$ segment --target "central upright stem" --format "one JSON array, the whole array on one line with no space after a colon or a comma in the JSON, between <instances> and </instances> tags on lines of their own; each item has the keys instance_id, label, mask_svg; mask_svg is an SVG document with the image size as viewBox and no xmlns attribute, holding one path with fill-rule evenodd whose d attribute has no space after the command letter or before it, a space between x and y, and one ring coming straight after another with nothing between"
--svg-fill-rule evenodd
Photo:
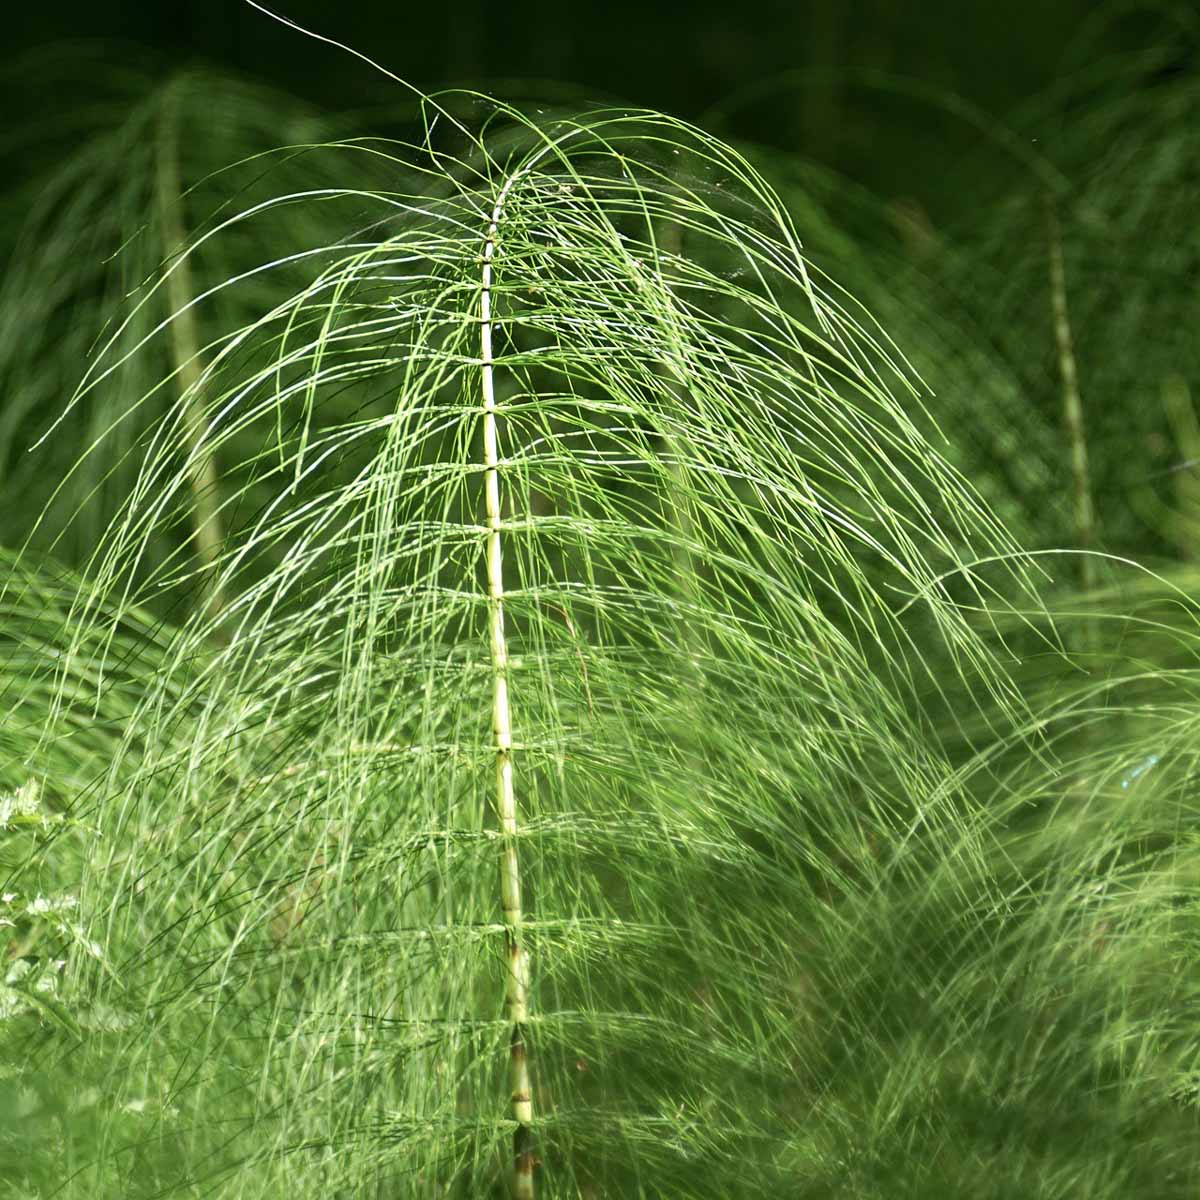
<instances>
[{"instance_id":1,"label":"central upright stem","mask_svg":"<svg viewBox=\"0 0 1200 1200\"><path fill-rule=\"evenodd\" d=\"M522 935L523 918L519 864L516 841L518 829L512 758L512 727L508 688L508 657L504 623L504 588L499 458L492 336L492 277L499 222L512 179L502 189L493 208L484 248L481 290L481 348L486 519L488 528L487 566L491 657L493 670L493 741L495 752L495 804L502 842L500 870L501 897L506 943L507 981L506 990L507 1012L511 1027L510 1056L511 1109L516 1123L511 1189L514 1200L531 1200L534 1196L532 1122L532 1097L527 1048L530 966Z\"/></svg>"}]
</instances>

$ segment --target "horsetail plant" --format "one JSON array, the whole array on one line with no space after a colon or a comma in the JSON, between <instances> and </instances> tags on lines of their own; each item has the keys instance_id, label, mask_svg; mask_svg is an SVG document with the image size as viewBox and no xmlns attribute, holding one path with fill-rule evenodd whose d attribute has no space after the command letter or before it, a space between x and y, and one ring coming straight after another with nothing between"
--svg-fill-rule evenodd
<instances>
[{"instance_id":1,"label":"horsetail plant","mask_svg":"<svg viewBox=\"0 0 1200 1200\"><path fill-rule=\"evenodd\" d=\"M1026 587L1014 546L969 486L918 434L919 387L879 329L810 265L779 198L743 157L695 128L656 113L612 109L546 120L470 92L423 97L411 136L304 146L316 184L217 213L109 334L72 402L144 412L134 485L105 529L62 630L62 663L94 659L97 687L110 676L93 634L157 610L155 661L106 761L86 760L88 811L102 835L79 865L80 926L117 970L73 951L66 972L77 995L129 1017L78 1046L48 1041L40 1057L82 1055L113 1100L61 1194L413 1197L511 1195L562 1195L748 1196L827 1186L848 1159L868 1175L913 1133L896 1115L922 1108L929 1078L972 1078L962 1047L991 1028L977 979L945 939L971 944L973 914L995 907L987 817L931 713L1008 728L1022 707L995 655L964 611ZM202 566L223 606L180 600L198 565L181 531L203 519L193 464L220 463L220 542ZM853 1081L912 1052L914 1012L947 1036L916 1069L888 1076L892 1108L865 1114ZM171 300L171 272L253 243L268 228L271 254ZM156 356L186 309L200 329L195 378ZM130 395L124 365L158 361L159 375ZM128 1133L133 1112L154 1114L144 1136ZM337 217L337 237L307 237Z\"/></svg>"},{"instance_id":2,"label":"horsetail plant","mask_svg":"<svg viewBox=\"0 0 1200 1200\"><path fill-rule=\"evenodd\" d=\"M14 242L0 286L0 376L8 399L0 416L7 544L33 539L75 565L84 562L136 479L141 443L176 391L196 395L205 349L217 331L240 323L281 293L260 295L253 279L213 296L212 287L273 257L285 258L294 241L319 237L325 214L319 208L299 213L284 227L258 229L252 242L241 242L236 231L198 254L180 254L203 230L203 218L235 198L246 208L291 187L323 183L316 160L303 165L303 143L327 139L334 125L288 97L238 77L197 67L164 74L157 65L111 49L83 45L47 52L13 69L14 83L36 100L70 82L87 79L84 125L49 116L30 135L56 148L49 165L23 188ZM199 564L200 591L210 588L222 536L216 464L201 456L198 405L180 415L197 503L190 530L178 530L156 553L169 553L187 539ZM28 448L49 432L97 342L119 327L125 351L171 317L168 338L154 338L150 352L133 356L111 346L121 380L76 408L35 457ZM150 282L164 279L156 304L137 304ZM289 156L276 153L280 139L301 144ZM59 121L74 137L60 147ZM141 405L128 404L129 395L145 396ZM88 452L100 440L105 453Z\"/></svg>"}]
</instances>

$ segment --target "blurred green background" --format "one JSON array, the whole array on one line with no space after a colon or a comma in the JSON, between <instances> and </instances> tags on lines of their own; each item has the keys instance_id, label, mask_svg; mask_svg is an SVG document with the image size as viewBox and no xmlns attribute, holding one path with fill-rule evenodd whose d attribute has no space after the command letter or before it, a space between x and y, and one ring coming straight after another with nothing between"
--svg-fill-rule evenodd
<instances>
[{"instance_id":1,"label":"blurred green background","mask_svg":"<svg viewBox=\"0 0 1200 1200\"><path fill-rule=\"evenodd\" d=\"M784 96L747 104L730 119L731 133L821 160L885 195L910 195L934 212L953 211L960 199L942 186L945 165L977 146L977 131L920 103L864 85L863 72L895 73L1002 115L1042 92L1077 61L1082 42L1097 59L1145 44L1179 15L1163 7L1097 5L1093 0L907 3L902 0L802 0L796 3L637 3L630 0L570 5L534 0L498 5L462 0L452 6L379 4L356 0L331 6L318 0L278 0L277 11L298 23L361 50L423 90L458 82L520 80L556 82L594 99L617 98L703 122L710 109L784 72L806 72L808 83ZM194 0L161 5L134 0L98 5L68 0L60 5L16 5L6 19L8 55L66 38L121 39L156 51L165 70L199 60L261 78L326 108L345 109L394 97L385 80L363 71L355 60L286 31L239 0ZM4 123L11 127L29 113L24 97L9 92ZM1188 54L1180 50L1177 70L1190 69Z\"/></svg>"}]
</instances>

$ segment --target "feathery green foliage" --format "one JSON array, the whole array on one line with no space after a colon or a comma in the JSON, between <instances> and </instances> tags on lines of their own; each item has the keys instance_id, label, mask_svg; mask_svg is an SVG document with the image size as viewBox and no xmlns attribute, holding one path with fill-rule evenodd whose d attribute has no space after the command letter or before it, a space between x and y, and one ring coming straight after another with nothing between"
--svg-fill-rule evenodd
<instances>
[{"instance_id":1,"label":"feathery green foliage","mask_svg":"<svg viewBox=\"0 0 1200 1200\"><path fill-rule=\"evenodd\" d=\"M147 1080L177 1080L161 1103L159 1150L127 1176L118 1147L78 1178L85 1189L118 1177L124 1190L226 1177L246 1196L290 1190L485 1189L502 1176L506 1040L495 862L501 845L519 844L527 907L519 933L533 962L528 1035L536 1100L533 1134L553 1190L660 1188L691 1195L779 1185L812 1153L802 1114L831 1054L795 1011L805 955L825 941L834 893L863 889L930 851L922 834L971 811L904 706L925 670L888 596L916 596L966 685L1001 692L1004 681L939 576L969 583L965 556L1011 549L966 486L923 443L888 387L906 387L885 347L809 277L788 219L747 163L694 130L652 114L603 113L543 129L498 105L478 135L431 102L429 144L328 146L346 178L360 159L386 155L395 189L345 193L370 207L344 240L311 249L308 286L210 344L207 363L151 432L137 487L102 544L73 626L93 629L96 603L147 603L193 568L182 552L157 564L145 551L188 522L197 498L178 448L190 408L202 411L190 456L220 461L220 559L198 565L219 575L224 645L206 605L183 620L98 800L108 852L83 866L87 917L122 981L79 959L77 983L138 1017L109 1053L118 1105L144 1101ZM506 628L518 829L502 832L492 811L490 618L501 604ZM503 590L485 587L483 328L492 332ZM119 382L123 328L80 390L76 406ZM493 320L480 322L485 238L494 222ZM907 853L874 859L903 830L912 830ZM677 253L662 249L664 227L676 226Z\"/></svg>"},{"instance_id":2,"label":"feathery green foliage","mask_svg":"<svg viewBox=\"0 0 1200 1200\"><path fill-rule=\"evenodd\" d=\"M624 108L539 118L471 93L418 97L418 127L408 139L313 143L276 154L278 197L237 193L208 221L164 219L182 188L156 158L145 199L167 232L40 453L80 461L44 527L60 548L93 549L81 576L5 558L3 679L17 719L5 725L0 840L20 953L0 995L0 1043L12 1088L0 1165L26 1196L646 1196L1186 1196L1195 1191L1194 885L1195 610L1180 594L1090 592L1091 676L1072 676L1013 537L924 433L931 420L902 352L800 249L804 230L744 156L679 120ZM881 312L912 332L914 360L936 362L961 328L912 282L914 302ZM123 463L102 503L70 481L103 476ZM82 413L105 414L84 445L69 436Z\"/></svg>"}]
</instances>

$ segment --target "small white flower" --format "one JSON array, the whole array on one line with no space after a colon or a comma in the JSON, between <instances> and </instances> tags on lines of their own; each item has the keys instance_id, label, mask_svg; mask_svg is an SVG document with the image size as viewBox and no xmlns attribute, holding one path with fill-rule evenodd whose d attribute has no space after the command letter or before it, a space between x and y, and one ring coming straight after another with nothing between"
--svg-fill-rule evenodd
<instances>
[{"instance_id":1,"label":"small white flower","mask_svg":"<svg viewBox=\"0 0 1200 1200\"><path fill-rule=\"evenodd\" d=\"M38 896L27 905L26 912L31 915L44 915L65 912L77 906L78 902L77 898L69 895L65 895L57 897L50 897Z\"/></svg>"},{"instance_id":2,"label":"small white flower","mask_svg":"<svg viewBox=\"0 0 1200 1200\"><path fill-rule=\"evenodd\" d=\"M7 1020L25 1011L30 1006L23 996L15 990L0 987L0 1021Z\"/></svg>"},{"instance_id":3,"label":"small white flower","mask_svg":"<svg viewBox=\"0 0 1200 1200\"><path fill-rule=\"evenodd\" d=\"M11 985L20 981L32 970L32 964L29 959L23 957L12 960L5 977L4 982Z\"/></svg>"},{"instance_id":4,"label":"small white flower","mask_svg":"<svg viewBox=\"0 0 1200 1200\"><path fill-rule=\"evenodd\" d=\"M32 817L38 813L40 798L40 782L31 777L16 791L0 795L0 828L9 828L17 819Z\"/></svg>"}]
</instances>

